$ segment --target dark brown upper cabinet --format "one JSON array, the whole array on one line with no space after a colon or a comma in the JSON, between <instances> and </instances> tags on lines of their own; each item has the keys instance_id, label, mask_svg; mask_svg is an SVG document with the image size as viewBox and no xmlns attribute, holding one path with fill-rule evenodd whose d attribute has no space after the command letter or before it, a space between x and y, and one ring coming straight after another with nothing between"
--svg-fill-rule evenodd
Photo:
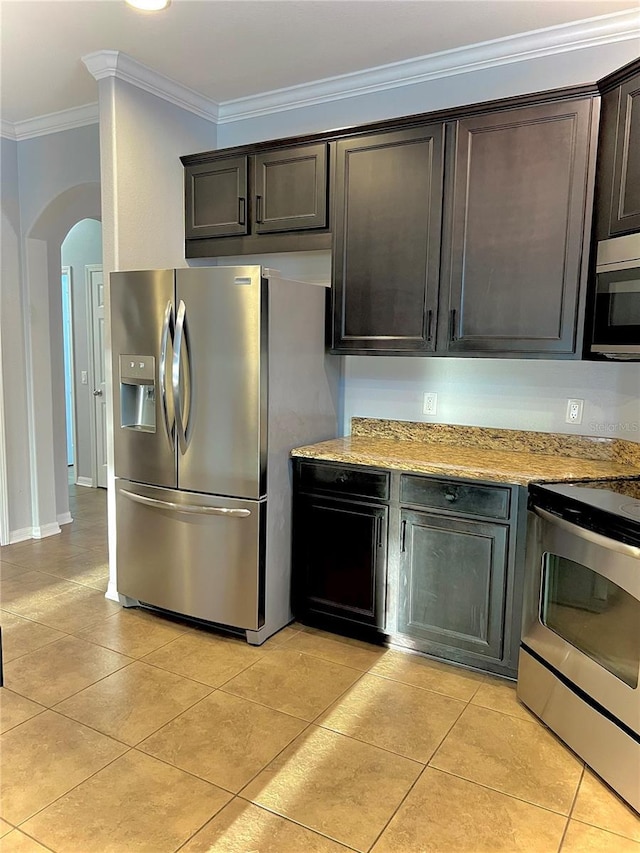
<instances>
[{"instance_id":1,"label":"dark brown upper cabinet","mask_svg":"<svg viewBox=\"0 0 640 853\"><path fill-rule=\"evenodd\" d=\"M455 142L452 155L448 219L450 226L443 245L443 276L438 348L452 354L575 354L579 303L587 273L585 234L587 203L593 179L592 97L491 113L460 120L454 124Z\"/></svg>"},{"instance_id":2,"label":"dark brown upper cabinet","mask_svg":"<svg viewBox=\"0 0 640 853\"><path fill-rule=\"evenodd\" d=\"M333 267L333 350L341 352L429 352L434 350L438 289L443 170L444 124L437 123L395 132L373 134L341 140L336 143Z\"/></svg>"},{"instance_id":3,"label":"dark brown upper cabinet","mask_svg":"<svg viewBox=\"0 0 640 853\"><path fill-rule=\"evenodd\" d=\"M187 167L185 173L185 238L221 237L248 234L247 201L248 171L247 156L218 158L208 162Z\"/></svg>"},{"instance_id":4,"label":"dark brown upper cabinet","mask_svg":"<svg viewBox=\"0 0 640 853\"><path fill-rule=\"evenodd\" d=\"M220 255L327 248L331 245L328 229L328 142L271 148L255 146L255 154L245 149L235 154L211 152L182 158L185 168L185 221L186 257L204 257ZM313 235L305 243L305 232L319 232L324 230L325 234Z\"/></svg>"},{"instance_id":5,"label":"dark brown upper cabinet","mask_svg":"<svg viewBox=\"0 0 640 853\"><path fill-rule=\"evenodd\" d=\"M636 60L600 81L598 85L602 93L602 106L597 171L595 216L596 220L595 237L600 240L640 231L640 60Z\"/></svg>"},{"instance_id":6,"label":"dark brown upper cabinet","mask_svg":"<svg viewBox=\"0 0 640 853\"><path fill-rule=\"evenodd\" d=\"M582 352L594 191L600 92L595 83L372 123L365 126L181 157L186 173L186 258L332 249L331 315L327 324L332 352L348 354L581 358ZM608 125L615 127L609 201L600 198L601 209L620 210L625 230L640 217L640 144L634 144L640 124L636 78L611 76L615 98L604 101Z\"/></svg>"},{"instance_id":7,"label":"dark brown upper cabinet","mask_svg":"<svg viewBox=\"0 0 640 853\"><path fill-rule=\"evenodd\" d=\"M327 144L286 148L280 151L265 152L254 155L255 178L254 183L254 214L255 230L258 234L285 231L324 228L327 223Z\"/></svg>"}]
</instances>

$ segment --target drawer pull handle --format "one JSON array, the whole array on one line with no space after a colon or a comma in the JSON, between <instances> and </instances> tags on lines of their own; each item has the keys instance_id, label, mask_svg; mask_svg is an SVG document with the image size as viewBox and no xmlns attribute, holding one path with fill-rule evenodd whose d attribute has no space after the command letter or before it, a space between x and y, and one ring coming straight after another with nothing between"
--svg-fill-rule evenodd
<instances>
[{"instance_id":1,"label":"drawer pull handle","mask_svg":"<svg viewBox=\"0 0 640 853\"><path fill-rule=\"evenodd\" d=\"M345 474L341 474L337 476L336 481L336 482L341 483L346 483L349 477Z\"/></svg>"},{"instance_id":2,"label":"drawer pull handle","mask_svg":"<svg viewBox=\"0 0 640 853\"><path fill-rule=\"evenodd\" d=\"M449 502L455 502L457 499L457 494L456 494L452 492L448 492L444 494L445 499Z\"/></svg>"}]
</instances>

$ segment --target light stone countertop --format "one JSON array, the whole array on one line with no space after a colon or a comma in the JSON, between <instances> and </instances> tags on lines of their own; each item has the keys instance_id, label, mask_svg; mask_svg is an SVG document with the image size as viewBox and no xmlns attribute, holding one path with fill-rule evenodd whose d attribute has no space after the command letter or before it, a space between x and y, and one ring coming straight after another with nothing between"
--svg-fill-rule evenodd
<instances>
[{"instance_id":1,"label":"light stone countertop","mask_svg":"<svg viewBox=\"0 0 640 853\"><path fill-rule=\"evenodd\" d=\"M352 435L291 450L292 457L376 467L410 473L434 474L450 477L525 485L531 482L630 478L640 477L640 443L604 438L444 425L354 418L352 422Z\"/></svg>"}]
</instances>

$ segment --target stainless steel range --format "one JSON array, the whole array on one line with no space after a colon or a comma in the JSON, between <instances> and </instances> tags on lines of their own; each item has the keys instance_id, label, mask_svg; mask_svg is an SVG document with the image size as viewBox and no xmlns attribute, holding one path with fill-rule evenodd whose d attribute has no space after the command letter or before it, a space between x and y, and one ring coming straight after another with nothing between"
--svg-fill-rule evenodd
<instances>
[{"instance_id":1,"label":"stainless steel range","mask_svg":"<svg viewBox=\"0 0 640 853\"><path fill-rule=\"evenodd\" d=\"M517 691L519 698L635 809L640 811L640 552L640 480L536 485L529 486L527 557L522 641L520 650Z\"/></svg>"}]
</instances>

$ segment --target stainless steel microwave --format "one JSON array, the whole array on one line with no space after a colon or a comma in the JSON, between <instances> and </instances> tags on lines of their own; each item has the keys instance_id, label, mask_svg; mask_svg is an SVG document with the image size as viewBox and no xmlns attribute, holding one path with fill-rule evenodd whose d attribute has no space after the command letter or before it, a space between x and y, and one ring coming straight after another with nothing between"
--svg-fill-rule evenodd
<instances>
[{"instance_id":1,"label":"stainless steel microwave","mask_svg":"<svg viewBox=\"0 0 640 853\"><path fill-rule=\"evenodd\" d=\"M597 249L594 321L591 351L612 358L640 360L640 232L599 242Z\"/></svg>"}]
</instances>

